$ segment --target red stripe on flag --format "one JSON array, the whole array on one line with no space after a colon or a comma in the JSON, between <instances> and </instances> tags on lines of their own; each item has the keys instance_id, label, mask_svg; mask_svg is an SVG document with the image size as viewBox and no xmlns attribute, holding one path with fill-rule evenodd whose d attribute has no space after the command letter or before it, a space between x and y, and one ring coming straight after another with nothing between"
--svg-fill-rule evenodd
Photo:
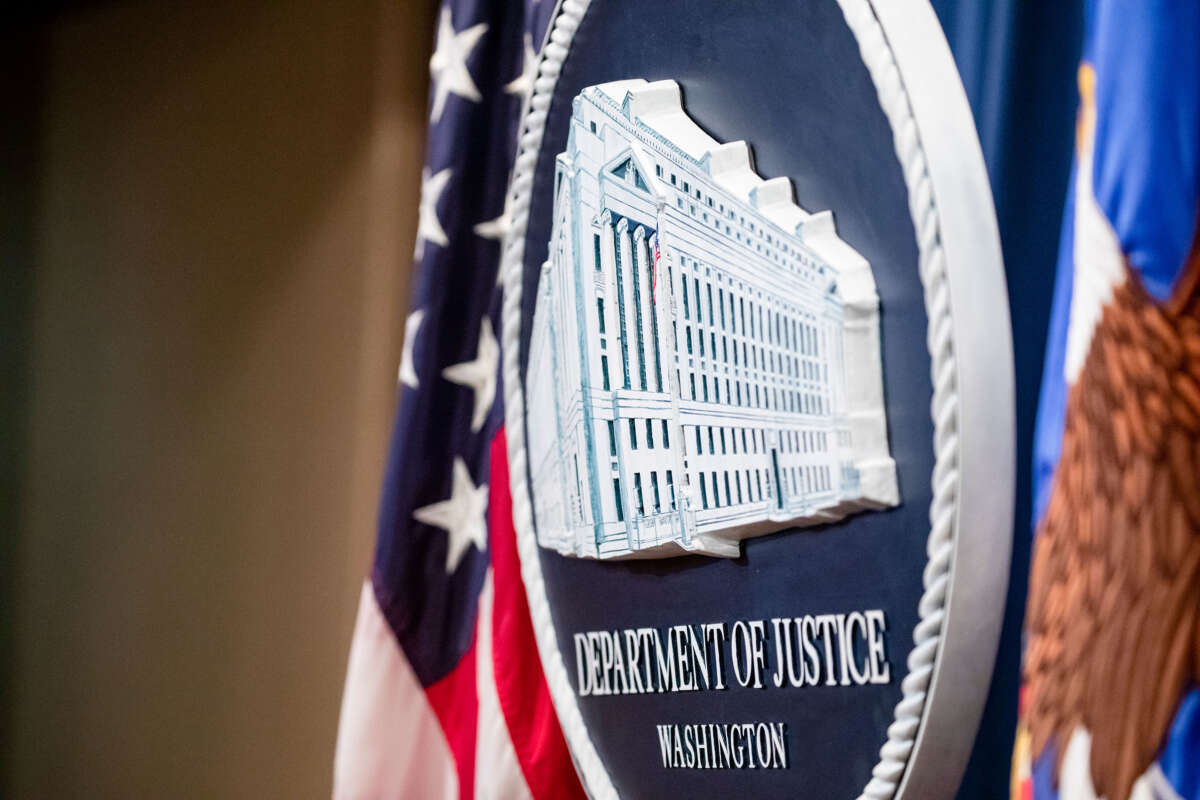
<instances>
[{"instance_id":1,"label":"red stripe on flag","mask_svg":"<svg viewBox=\"0 0 1200 800\"><path fill-rule=\"evenodd\" d=\"M426 695L444 732L454 759L459 782L459 796L461 800L473 800L475 795L476 747L478 720L478 694L476 678L476 645L474 641L453 671L425 689Z\"/></svg>"},{"instance_id":2,"label":"red stripe on flag","mask_svg":"<svg viewBox=\"0 0 1200 800\"><path fill-rule=\"evenodd\" d=\"M660 258L660 251L657 237L655 237L653 258L652 261L652 299L655 303L657 298L656 293L658 265Z\"/></svg>"},{"instance_id":3,"label":"red stripe on flag","mask_svg":"<svg viewBox=\"0 0 1200 800\"><path fill-rule=\"evenodd\" d=\"M517 757L534 800L553 798L587 798L575 770L555 713L539 658L527 599L522 581L513 520L505 432L503 427L492 441L489 504L489 524L494 586L493 631L494 669L498 695Z\"/></svg>"}]
</instances>

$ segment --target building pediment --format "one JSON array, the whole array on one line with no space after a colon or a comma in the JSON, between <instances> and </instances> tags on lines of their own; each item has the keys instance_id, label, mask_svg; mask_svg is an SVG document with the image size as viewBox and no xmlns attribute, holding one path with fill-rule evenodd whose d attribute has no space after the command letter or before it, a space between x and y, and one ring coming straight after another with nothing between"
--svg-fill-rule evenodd
<instances>
[{"instance_id":1,"label":"building pediment","mask_svg":"<svg viewBox=\"0 0 1200 800\"><path fill-rule=\"evenodd\" d=\"M606 176L617 178L625 182L636 191L646 194L657 199L662 199L663 195L653 171L644 155L635 147L630 147L608 162L604 170Z\"/></svg>"}]
</instances>

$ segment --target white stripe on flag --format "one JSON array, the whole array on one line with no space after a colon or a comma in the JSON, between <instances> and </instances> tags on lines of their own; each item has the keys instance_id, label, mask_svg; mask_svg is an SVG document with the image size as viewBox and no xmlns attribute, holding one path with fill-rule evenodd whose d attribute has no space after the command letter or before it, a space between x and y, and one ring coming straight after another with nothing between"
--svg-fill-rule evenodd
<instances>
[{"instance_id":1,"label":"white stripe on flag","mask_svg":"<svg viewBox=\"0 0 1200 800\"><path fill-rule=\"evenodd\" d=\"M420 683L398 645L378 605L369 579L364 584L350 652L335 755L333 797L339 800L359 800L363 798L413 797L452 800L458 795L458 781L450 749Z\"/></svg>"},{"instance_id":2,"label":"white stripe on flag","mask_svg":"<svg viewBox=\"0 0 1200 800\"><path fill-rule=\"evenodd\" d=\"M532 797L515 753L500 703L494 676L493 632L493 571L489 566L479 600L477 626L477 668L478 720L475 794L476 800L524 800Z\"/></svg>"}]
</instances>

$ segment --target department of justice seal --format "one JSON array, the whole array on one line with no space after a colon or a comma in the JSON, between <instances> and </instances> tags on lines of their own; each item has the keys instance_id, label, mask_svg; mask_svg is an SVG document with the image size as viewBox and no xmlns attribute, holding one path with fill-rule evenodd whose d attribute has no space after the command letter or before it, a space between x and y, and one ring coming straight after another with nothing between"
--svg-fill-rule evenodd
<instances>
[{"instance_id":1,"label":"department of justice seal","mask_svg":"<svg viewBox=\"0 0 1200 800\"><path fill-rule=\"evenodd\" d=\"M525 117L511 191L513 224L504 248L504 379L515 523L540 654L568 744L593 797L737 794L932 798L952 795L968 755L989 682L1002 615L1012 523L1014 440L1012 355L1002 263L987 179L967 104L936 19L926 3L837 0L806 4L665 2L638 8L608 0L567 0L555 12Z\"/></svg>"}]
</instances>

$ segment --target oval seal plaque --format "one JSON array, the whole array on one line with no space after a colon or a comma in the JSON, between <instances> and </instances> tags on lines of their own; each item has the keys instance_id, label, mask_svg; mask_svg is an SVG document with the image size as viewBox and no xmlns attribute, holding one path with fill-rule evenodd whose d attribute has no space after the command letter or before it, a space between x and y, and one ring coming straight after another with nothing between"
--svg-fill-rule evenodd
<instances>
[{"instance_id":1,"label":"oval seal plaque","mask_svg":"<svg viewBox=\"0 0 1200 800\"><path fill-rule=\"evenodd\" d=\"M568 743L589 792L596 797L686 796L949 797L961 776L987 692L1003 612L1012 524L1014 441L1012 353L1002 261L988 184L966 100L934 14L924 1L833 0L805 3L569 0L556 8L522 127L510 198L513 222L502 261L504 381L512 491L522 566L543 665Z\"/></svg>"}]
</instances>

